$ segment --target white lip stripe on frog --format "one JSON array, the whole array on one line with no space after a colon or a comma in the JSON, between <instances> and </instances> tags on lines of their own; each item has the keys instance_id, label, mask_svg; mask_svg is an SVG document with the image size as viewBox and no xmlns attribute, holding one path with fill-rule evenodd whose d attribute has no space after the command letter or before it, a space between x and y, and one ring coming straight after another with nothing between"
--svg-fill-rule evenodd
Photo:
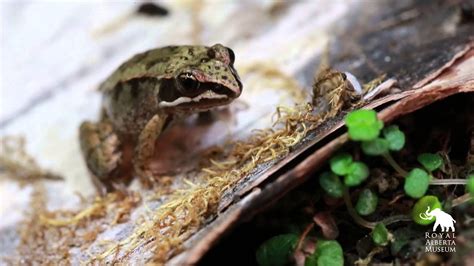
<instances>
[{"instance_id":1,"label":"white lip stripe on frog","mask_svg":"<svg viewBox=\"0 0 474 266\"><path fill-rule=\"evenodd\" d=\"M162 102L158 105L161 107L170 107L179 105L184 103L193 102L198 102L202 99L221 99L228 98L228 96L219 94L213 92L208 90L204 93L201 94L196 97L192 98L186 97L181 97L177 99L172 102Z\"/></svg>"}]
</instances>

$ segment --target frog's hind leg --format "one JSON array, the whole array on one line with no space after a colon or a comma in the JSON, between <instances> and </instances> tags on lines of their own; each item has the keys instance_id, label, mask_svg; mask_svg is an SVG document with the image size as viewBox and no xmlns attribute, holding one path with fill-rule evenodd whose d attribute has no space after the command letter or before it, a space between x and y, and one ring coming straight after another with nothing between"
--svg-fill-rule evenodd
<instances>
[{"instance_id":1,"label":"frog's hind leg","mask_svg":"<svg viewBox=\"0 0 474 266\"><path fill-rule=\"evenodd\" d=\"M122 160L121 143L118 135L114 132L112 124L106 120L96 123L86 121L81 124L79 133L80 137L80 144L82 152L88 167L95 177L94 183L101 192L113 190L111 179L116 175Z\"/></svg>"}]
</instances>

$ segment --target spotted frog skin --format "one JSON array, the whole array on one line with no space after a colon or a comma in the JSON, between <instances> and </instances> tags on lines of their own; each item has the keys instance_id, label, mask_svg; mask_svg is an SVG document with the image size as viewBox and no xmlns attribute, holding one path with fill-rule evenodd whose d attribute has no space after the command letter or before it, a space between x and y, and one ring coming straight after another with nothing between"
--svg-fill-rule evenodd
<instances>
[{"instance_id":1,"label":"spotted frog skin","mask_svg":"<svg viewBox=\"0 0 474 266\"><path fill-rule=\"evenodd\" d=\"M233 66L235 58L232 50L220 44L209 47L203 46L171 46L150 50L136 55L124 63L116 70L100 85L99 90L103 95L103 101L102 116L99 122L95 123L87 121L82 123L79 130L81 149L87 165L94 177L94 181L101 191L110 191L121 177L123 169L131 157L131 164L135 173L146 184L150 184L154 180L153 175L149 167L149 162L155 153L155 143L160 134L173 120L193 113L206 111L214 107L228 104L242 93L242 85L238 75ZM125 142L132 143L133 152L126 152L123 147Z\"/></svg>"}]
</instances>

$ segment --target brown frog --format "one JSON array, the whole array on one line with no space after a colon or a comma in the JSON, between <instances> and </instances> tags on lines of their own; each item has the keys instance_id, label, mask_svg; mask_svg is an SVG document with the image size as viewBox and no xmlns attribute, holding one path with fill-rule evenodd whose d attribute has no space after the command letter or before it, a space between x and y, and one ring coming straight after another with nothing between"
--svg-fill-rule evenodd
<instances>
[{"instance_id":1,"label":"brown frog","mask_svg":"<svg viewBox=\"0 0 474 266\"><path fill-rule=\"evenodd\" d=\"M102 116L99 122L95 123L87 121L82 123L80 127L80 139L81 149L89 170L93 173L95 184L103 191L113 189L113 185L122 173L127 161L131 161L134 171L145 184L151 184L154 175L149 167L149 162L155 153L155 142L162 132L173 120L193 113L206 111L214 107L228 104L242 93L242 84L234 66L235 55L231 49L219 44L210 47L202 46L171 46L150 50L136 55L124 63L107 79L100 85L99 89L103 94L103 107ZM123 147L125 142L132 143L134 153L126 152Z\"/></svg>"}]
</instances>

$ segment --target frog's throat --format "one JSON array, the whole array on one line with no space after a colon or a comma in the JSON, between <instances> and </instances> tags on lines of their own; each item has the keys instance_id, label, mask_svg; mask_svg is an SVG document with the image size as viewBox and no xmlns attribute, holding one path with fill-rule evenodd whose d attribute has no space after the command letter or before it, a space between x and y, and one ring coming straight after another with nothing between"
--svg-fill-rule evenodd
<instances>
[{"instance_id":1,"label":"frog's throat","mask_svg":"<svg viewBox=\"0 0 474 266\"><path fill-rule=\"evenodd\" d=\"M159 104L160 107L172 107L180 105L186 103L193 103L191 102L198 103L202 101L202 102L206 102L206 100L226 99L230 98L226 95L222 94L218 94L209 90L204 93L202 93L197 96L193 98L187 97L180 97L171 102L162 101Z\"/></svg>"}]
</instances>

